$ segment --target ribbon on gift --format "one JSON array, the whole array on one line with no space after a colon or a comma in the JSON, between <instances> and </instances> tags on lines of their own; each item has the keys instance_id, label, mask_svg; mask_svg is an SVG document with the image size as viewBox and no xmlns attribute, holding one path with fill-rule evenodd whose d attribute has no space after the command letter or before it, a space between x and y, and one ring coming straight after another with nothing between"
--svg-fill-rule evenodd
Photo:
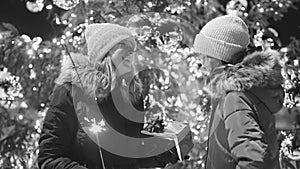
<instances>
[{"instance_id":1,"label":"ribbon on gift","mask_svg":"<svg viewBox=\"0 0 300 169\"><path fill-rule=\"evenodd\" d=\"M180 148L178 139L175 135L174 139L175 145L180 162L181 160L182 162L181 148Z\"/></svg>"}]
</instances>

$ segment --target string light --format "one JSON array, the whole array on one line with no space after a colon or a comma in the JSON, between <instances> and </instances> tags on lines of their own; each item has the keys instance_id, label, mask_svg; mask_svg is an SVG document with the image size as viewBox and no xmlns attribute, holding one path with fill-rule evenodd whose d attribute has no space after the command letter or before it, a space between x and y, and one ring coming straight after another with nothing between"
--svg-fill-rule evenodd
<instances>
[{"instance_id":1,"label":"string light","mask_svg":"<svg viewBox=\"0 0 300 169\"><path fill-rule=\"evenodd\" d=\"M69 16L76 18L74 17L77 17L77 15L73 13Z\"/></svg>"},{"instance_id":2,"label":"string light","mask_svg":"<svg viewBox=\"0 0 300 169\"><path fill-rule=\"evenodd\" d=\"M24 116L23 115L19 115L18 118L19 120L23 120Z\"/></svg>"},{"instance_id":3,"label":"string light","mask_svg":"<svg viewBox=\"0 0 300 169\"><path fill-rule=\"evenodd\" d=\"M62 24L61 23L60 19L57 17L55 19L55 23L58 25Z\"/></svg>"},{"instance_id":4,"label":"string light","mask_svg":"<svg viewBox=\"0 0 300 169\"><path fill-rule=\"evenodd\" d=\"M263 13L264 11L263 7L262 9L261 7L259 10L260 13Z\"/></svg>"},{"instance_id":5,"label":"string light","mask_svg":"<svg viewBox=\"0 0 300 169\"><path fill-rule=\"evenodd\" d=\"M75 7L79 4L79 0L53 0L53 4L54 4L60 8L61 8L65 10L69 10Z\"/></svg>"},{"instance_id":6,"label":"string light","mask_svg":"<svg viewBox=\"0 0 300 169\"><path fill-rule=\"evenodd\" d=\"M53 38L52 42L55 43L57 42L57 39L55 38Z\"/></svg>"},{"instance_id":7,"label":"string light","mask_svg":"<svg viewBox=\"0 0 300 169\"><path fill-rule=\"evenodd\" d=\"M62 24L67 25L68 23L68 21L67 20L63 20L62 23Z\"/></svg>"},{"instance_id":8,"label":"string light","mask_svg":"<svg viewBox=\"0 0 300 169\"><path fill-rule=\"evenodd\" d=\"M28 55L33 55L34 54L34 50L32 49L28 49L27 52Z\"/></svg>"},{"instance_id":9,"label":"string light","mask_svg":"<svg viewBox=\"0 0 300 169\"><path fill-rule=\"evenodd\" d=\"M165 45L161 49L171 53L167 48L174 50L171 52L179 52L164 59L162 64L166 64L164 68L170 71L168 77L174 76L171 78L167 78L164 80L159 80L163 85L159 87L157 86L150 86L154 89L165 90L165 91L173 89L172 86L172 78L183 79L183 81L178 82L178 86L193 85L194 82L206 76L205 71L200 71L201 63L197 55L186 57L192 53L193 53L192 49L186 48L183 50L176 48L178 44L168 46L161 42L158 44ZM165 102L152 98L152 102L157 102L166 113L166 106L176 106L177 108L172 110L184 112L182 111L189 112L189 116L195 117L190 122L193 134L195 134L194 139L203 142L209 138L204 134L208 128L206 124L208 117L207 112L201 109L209 102L207 98L201 98L202 104L201 106L190 102L195 98L189 98L192 96L191 91L186 91L182 90L182 95L178 96L166 97ZM70 43L75 48L79 49L84 39L83 33L86 26L90 23L95 22L96 14L98 14L98 10L89 10L89 15L85 17L84 23L80 24L76 26L71 23L72 19L78 17L76 13L72 13L70 18L61 21L59 17L55 18L55 23L67 25L69 31L66 31L65 34L60 37L52 39L52 42L58 46L56 47L61 47L61 44ZM53 55L48 55L56 52L49 48L40 48L40 43L26 48L26 52L28 55L37 56L38 60L40 58L52 56ZM279 15L282 13L277 11L277 7L270 8L266 8L265 5L257 4L257 10L262 13L268 12L268 9L271 14ZM191 77L186 78L176 71L181 68L182 65L176 63L182 60L187 61L186 73ZM153 36L153 32L149 31L145 28L141 34L139 34L139 40L145 42ZM18 46L27 45L26 43L32 44L34 40L32 40L25 34L22 41L11 41L12 44L17 44ZM183 6L176 8L175 4L172 8L168 6L168 10L173 10L174 13L179 13L185 10ZM138 60L148 61L153 64L157 64L158 63L151 58L145 58L145 56L139 55ZM205 97L206 94L204 90L195 90L195 92L198 96ZM278 7L286 7L286 3L283 1L274 1ZM104 131L101 127L94 125L92 131L95 132ZM203 156L198 155L202 159L195 162L204 167ZM201 1L201 6L209 5L207 1L196 0L199 4ZM36 129L40 134L41 130L40 123L36 122ZM38 65L29 64L28 67L33 70ZM258 27L262 27L263 23L256 22L254 24ZM53 67L47 67L44 71L50 71L54 69ZM286 53L290 49L286 48L282 48L281 51ZM40 87L32 87L32 91L38 91ZM47 4L46 9L50 10L54 7ZM293 65L299 65L299 61L297 61L292 61ZM105 16L106 18L117 18L113 15ZM242 16L249 17L248 13L244 12ZM151 9L155 4L148 2ZM177 40L175 37L173 42L182 41L182 39ZM45 107L45 103L41 103L40 106ZM174 38L170 34L166 37ZM151 51L152 47L145 47ZM87 0L84 0L85 3L91 3ZM189 1L185 3L192 6ZM242 10L247 10L243 6ZM0 34L0 39L4 37ZM36 135L31 135L31 137L36 137ZM110 5L113 1L109 1ZM154 35L160 37L159 33L158 35ZM26 118L24 115L22 119ZM153 27L149 28L153 30ZM44 53L39 53L41 51ZM29 77L33 77L33 75Z\"/></svg>"},{"instance_id":10,"label":"string light","mask_svg":"<svg viewBox=\"0 0 300 169\"><path fill-rule=\"evenodd\" d=\"M48 5L47 4L46 9L50 10L54 7L52 5Z\"/></svg>"},{"instance_id":11,"label":"string light","mask_svg":"<svg viewBox=\"0 0 300 169\"><path fill-rule=\"evenodd\" d=\"M71 36L73 34L69 31L67 31L66 34L67 37Z\"/></svg>"}]
</instances>

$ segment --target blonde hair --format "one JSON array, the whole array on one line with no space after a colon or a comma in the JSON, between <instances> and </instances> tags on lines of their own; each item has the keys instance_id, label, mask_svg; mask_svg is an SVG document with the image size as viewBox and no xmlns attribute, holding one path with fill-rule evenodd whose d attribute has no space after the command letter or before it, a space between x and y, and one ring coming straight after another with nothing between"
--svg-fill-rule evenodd
<instances>
[{"instance_id":1,"label":"blonde hair","mask_svg":"<svg viewBox=\"0 0 300 169\"><path fill-rule=\"evenodd\" d=\"M107 97L111 90L112 90L118 85L116 81L117 81L116 69L116 65L114 65L112 61L111 56L115 51L117 49L123 46L129 47L135 50L136 46L128 37L127 39L123 40L114 46L104 57L101 62L102 63L97 63L95 64L95 68L100 72L101 72L99 75L101 80L101 84L99 84L97 88L94 90L97 98L101 100ZM135 92L139 91L140 92L142 87L140 79L138 77L134 77L132 85L133 85L131 89L135 91ZM132 73L134 72L134 68L132 65Z\"/></svg>"},{"instance_id":2,"label":"blonde hair","mask_svg":"<svg viewBox=\"0 0 300 169\"><path fill-rule=\"evenodd\" d=\"M114 69L113 68L113 64L110 56L109 58L107 53L101 63L96 63L95 66L96 70L99 72L98 77L99 75L99 80L101 80L98 84L94 90L96 97L101 100L101 99L105 98L114 87L114 85L113 83L116 78L116 74Z\"/></svg>"},{"instance_id":3,"label":"blonde hair","mask_svg":"<svg viewBox=\"0 0 300 169\"><path fill-rule=\"evenodd\" d=\"M69 57L67 55L63 58L60 73L58 77L55 81L56 85L61 85L68 82L81 88L86 92L89 97L94 98L103 99L107 97L111 90L115 87L116 83L116 69L113 64L110 56L114 51L113 49L104 55L106 56L100 61L96 63L93 63L90 61L88 56L81 53L70 53ZM138 77L135 77L131 84L133 83L132 90L136 91L136 93L141 93L141 83ZM130 39L122 41L120 43L135 49L136 45ZM119 47L116 44L114 48ZM132 71L134 72L134 65L133 67Z\"/></svg>"}]
</instances>

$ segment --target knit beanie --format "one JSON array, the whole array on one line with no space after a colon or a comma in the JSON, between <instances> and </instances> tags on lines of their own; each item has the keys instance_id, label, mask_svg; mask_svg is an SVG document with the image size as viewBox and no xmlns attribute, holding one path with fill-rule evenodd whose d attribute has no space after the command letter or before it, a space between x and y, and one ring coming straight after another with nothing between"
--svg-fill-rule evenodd
<instances>
[{"instance_id":1,"label":"knit beanie","mask_svg":"<svg viewBox=\"0 0 300 169\"><path fill-rule=\"evenodd\" d=\"M234 55L246 49L250 41L250 37L247 25L245 23L242 19L237 16L229 15L218 17L208 22L201 30L199 34L197 34L194 43L194 47L195 51L208 56L227 62L231 63L232 60L237 60L237 58L232 58L238 55Z\"/></svg>"},{"instance_id":2,"label":"knit beanie","mask_svg":"<svg viewBox=\"0 0 300 169\"><path fill-rule=\"evenodd\" d=\"M126 39L128 39L129 40L125 42L131 44L127 44L135 48L136 44L136 43L131 32L128 28L116 24L108 23L98 23L94 24L91 24L86 27L85 34L89 59L92 63L95 63L102 60L104 57L109 51L111 49L120 42Z\"/></svg>"}]
</instances>

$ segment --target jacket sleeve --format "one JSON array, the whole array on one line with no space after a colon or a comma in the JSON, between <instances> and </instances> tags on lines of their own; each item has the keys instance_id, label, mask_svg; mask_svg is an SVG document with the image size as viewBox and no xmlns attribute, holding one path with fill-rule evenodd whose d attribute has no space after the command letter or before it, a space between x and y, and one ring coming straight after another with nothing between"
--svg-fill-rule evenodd
<instances>
[{"instance_id":1,"label":"jacket sleeve","mask_svg":"<svg viewBox=\"0 0 300 169\"><path fill-rule=\"evenodd\" d=\"M176 148L174 146L173 148L158 155L150 157L144 158L142 158L138 159L138 167L143 168L150 168L159 167L163 168L164 167L169 163L175 163L179 160L178 156L176 152Z\"/></svg>"},{"instance_id":2,"label":"jacket sleeve","mask_svg":"<svg viewBox=\"0 0 300 169\"><path fill-rule=\"evenodd\" d=\"M78 169L85 169L85 167L81 166L76 162L71 160L69 156L71 147L70 147L72 140L75 136L77 121L76 115L75 115L71 97L70 92L65 85L60 85L62 86L57 86L53 93L52 102L51 100L50 106L46 114L41 135L39 142L39 147L38 164L41 169Z\"/></svg>"},{"instance_id":3,"label":"jacket sleeve","mask_svg":"<svg viewBox=\"0 0 300 169\"><path fill-rule=\"evenodd\" d=\"M229 150L235 159L237 163L236 169L260 169L267 168L266 160L269 153L267 153L267 144L264 138L264 133L261 129L256 115L252 110L247 101L240 96L233 93L229 93L225 98L223 110L224 110L224 117L225 127L228 132L228 142Z\"/></svg>"}]
</instances>

